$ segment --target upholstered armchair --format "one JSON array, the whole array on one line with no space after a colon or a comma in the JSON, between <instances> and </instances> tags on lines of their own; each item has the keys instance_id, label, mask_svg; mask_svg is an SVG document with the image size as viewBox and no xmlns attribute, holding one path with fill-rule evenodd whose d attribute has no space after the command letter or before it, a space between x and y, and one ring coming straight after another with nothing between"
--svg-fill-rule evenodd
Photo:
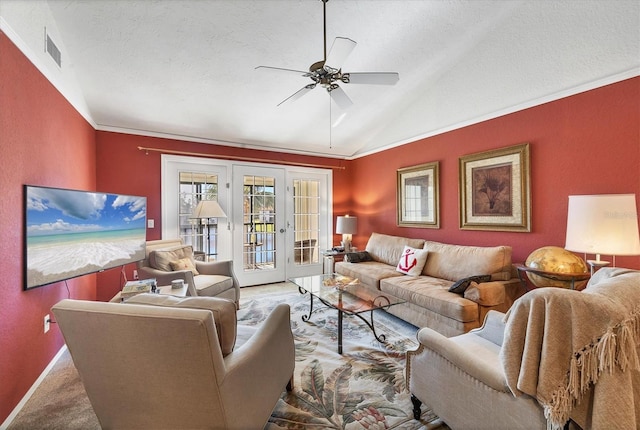
<instances>
[{"instance_id":1,"label":"upholstered armchair","mask_svg":"<svg viewBox=\"0 0 640 430\"><path fill-rule=\"evenodd\" d=\"M584 429L623 429L640 428L640 358L637 353L640 346L640 271L618 268L604 268L595 273L583 291L554 288L539 288L527 293L517 300L506 315L496 311L489 311L482 327L462 335L448 338L429 328L420 329L417 336L420 345L417 350L407 353L407 385L414 403L414 416L419 417L421 404L425 404L453 429L548 429L560 429L572 423Z\"/></svg>"},{"instance_id":2,"label":"upholstered armchair","mask_svg":"<svg viewBox=\"0 0 640 430\"><path fill-rule=\"evenodd\" d=\"M137 263L138 272L141 279L156 278L159 285L170 285L172 280L181 279L188 285L188 292L190 296L211 296L232 299L238 308L241 289L233 271L232 261L221 261L207 262L199 261L194 258L193 247L186 245L179 239L147 241L146 245L146 258Z\"/></svg>"},{"instance_id":3,"label":"upholstered armchair","mask_svg":"<svg viewBox=\"0 0 640 430\"><path fill-rule=\"evenodd\" d=\"M288 304L279 304L258 328L236 326L235 305L230 300L206 297L179 298L154 294L141 294L121 303L108 303L65 299L51 308L102 428L117 429L194 429L199 428L234 429L262 429L285 388L290 389L295 361L294 343L290 325Z\"/></svg>"}]
</instances>

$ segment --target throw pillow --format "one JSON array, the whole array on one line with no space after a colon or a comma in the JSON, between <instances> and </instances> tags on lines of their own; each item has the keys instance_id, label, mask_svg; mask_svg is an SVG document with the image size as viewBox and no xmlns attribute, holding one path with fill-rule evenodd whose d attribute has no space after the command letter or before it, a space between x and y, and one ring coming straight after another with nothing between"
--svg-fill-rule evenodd
<instances>
[{"instance_id":1,"label":"throw pillow","mask_svg":"<svg viewBox=\"0 0 640 430\"><path fill-rule=\"evenodd\" d=\"M190 258L184 258L177 260L170 263L171 267L173 271L190 270L193 274L194 275L199 275L199 273L195 267L195 266Z\"/></svg>"},{"instance_id":2,"label":"throw pillow","mask_svg":"<svg viewBox=\"0 0 640 430\"><path fill-rule=\"evenodd\" d=\"M354 252L346 253L345 256L345 261L352 263L357 263L369 261L373 261L373 259L370 254L366 251L361 251L363 252Z\"/></svg>"},{"instance_id":3,"label":"throw pillow","mask_svg":"<svg viewBox=\"0 0 640 430\"><path fill-rule=\"evenodd\" d=\"M154 268L160 270L170 272L172 269L170 264L172 261L176 261L183 258L188 258L193 259L193 249L191 245L181 245L173 247L155 250L149 253L149 265Z\"/></svg>"},{"instance_id":4,"label":"throw pillow","mask_svg":"<svg viewBox=\"0 0 640 430\"><path fill-rule=\"evenodd\" d=\"M465 290L470 286L471 282L481 283L483 282L487 282L491 280L491 275L477 275L461 279L456 282L449 288L448 292L453 292L459 294L464 294Z\"/></svg>"},{"instance_id":5,"label":"throw pillow","mask_svg":"<svg viewBox=\"0 0 640 430\"><path fill-rule=\"evenodd\" d=\"M412 276L419 276L421 273L427 259L428 251L423 249L419 249L411 247L405 245L399 262L396 268L398 272Z\"/></svg>"}]
</instances>

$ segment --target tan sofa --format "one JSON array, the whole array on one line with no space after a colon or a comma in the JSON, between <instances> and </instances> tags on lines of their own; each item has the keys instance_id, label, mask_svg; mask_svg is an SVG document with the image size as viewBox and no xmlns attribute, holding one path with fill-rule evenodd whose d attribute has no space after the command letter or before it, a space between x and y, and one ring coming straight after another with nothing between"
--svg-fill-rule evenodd
<instances>
[{"instance_id":1,"label":"tan sofa","mask_svg":"<svg viewBox=\"0 0 640 430\"><path fill-rule=\"evenodd\" d=\"M146 241L146 258L138 262L137 266L140 279L156 278L158 286L170 285L172 280L181 279L189 286L188 292L190 296L207 296L231 299L239 308L240 291L239 284L234 274L232 261L221 261L205 262L196 260L191 245L186 245L179 239ZM181 259L189 259L198 273L196 276L191 270L173 270L171 263Z\"/></svg>"},{"instance_id":2,"label":"tan sofa","mask_svg":"<svg viewBox=\"0 0 640 430\"><path fill-rule=\"evenodd\" d=\"M290 323L290 310L288 304L279 304L259 327L236 326L236 311L234 303L226 299L199 297L178 298L153 294L141 294L121 303L107 303L65 299L55 305L52 309L101 427L107 429L263 429L286 386L290 390L295 363L295 349Z\"/></svg>"},{"instance_id":3,"label":"tan sofa","mask_svg":"<svg viewBox=\"0 0 640 430\"><path fill-rule=\"evenodd\" d=\"M345 261L336 263L335 273L359 279L364 285L406 300L403 304L392 306L387 311L418 327L430 327L446 336L458 335L480 326L489 310L507 311L515 300L525 292L513 270L511 258L511 246L486 247L453 245L419 239L373 233L366 246L366 251L374 261L355 263ZM426 263L419 276L411 276L399 273L396 269L405 246L427 250ZM479 275L490 275L490 282L471 283L463 295L448 291L456 281Z\"/></svg>"}]
</instances>

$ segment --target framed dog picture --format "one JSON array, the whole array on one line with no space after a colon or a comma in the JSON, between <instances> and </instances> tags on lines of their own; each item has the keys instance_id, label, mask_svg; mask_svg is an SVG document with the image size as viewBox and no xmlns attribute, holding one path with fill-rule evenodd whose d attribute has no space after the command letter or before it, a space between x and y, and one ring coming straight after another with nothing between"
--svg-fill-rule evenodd
<instances>
[{"instance_id":1,"label":"framed dog picture","mask_svg":"<svg viewBox=\"0 0 640 430\"><path fill-rule=\"evenodd\" d=\"M460 229L530 232L530 187L529 144L525 143L511 147L463 156L459 160Z\"/></svg>"}]
</instances>

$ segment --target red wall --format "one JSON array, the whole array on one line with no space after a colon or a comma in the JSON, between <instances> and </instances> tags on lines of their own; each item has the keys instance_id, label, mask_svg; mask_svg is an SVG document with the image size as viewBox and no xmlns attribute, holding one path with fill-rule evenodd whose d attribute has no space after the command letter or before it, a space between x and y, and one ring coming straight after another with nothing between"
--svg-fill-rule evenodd
<instances>
[{"instance_id":1,"label":"red wall","mask_svg":"<svg viewBox=\"0 0 640 430\"><path fill-rule=\"evenodd\" d=\"M533 249L549 245L564 246L568 200L570 194L634 193L640 199L640 76L628 80L429 138L356 160L353 164L352 179L354 211L359 217L358 233L354 238L355 245L363 248L369 235L373 231L395 235L418 237L455 244L486 245L506 244L513 246L513 262L522 262ZM460 156L525 143L530 143L532 229L530 233L459 230L458 175L458 160ZM404 228L396 226L396 169L433 161L440 161L440 203L441 229ZM640 269L640 257L618 257L615 265Z\"/></svg>"},{"instance_id":2,"label":"red wall","mask_svg":"<svg viewBox=\"0 0 640 430\"><path fill-rule=\"evenodd\" d=\"M95 274L68 281L69 293L63 282L23 292L23 184L92 190L95 186L95 131L21 53L4 34L0 32L0 188L2 192L0 213L0 305L0 424L6 418L62 346L63 341L55 323L46 335L43 331L43 319L53 305L70 294L73 298L95 299Z\"/></svg>"}]
</instances>

